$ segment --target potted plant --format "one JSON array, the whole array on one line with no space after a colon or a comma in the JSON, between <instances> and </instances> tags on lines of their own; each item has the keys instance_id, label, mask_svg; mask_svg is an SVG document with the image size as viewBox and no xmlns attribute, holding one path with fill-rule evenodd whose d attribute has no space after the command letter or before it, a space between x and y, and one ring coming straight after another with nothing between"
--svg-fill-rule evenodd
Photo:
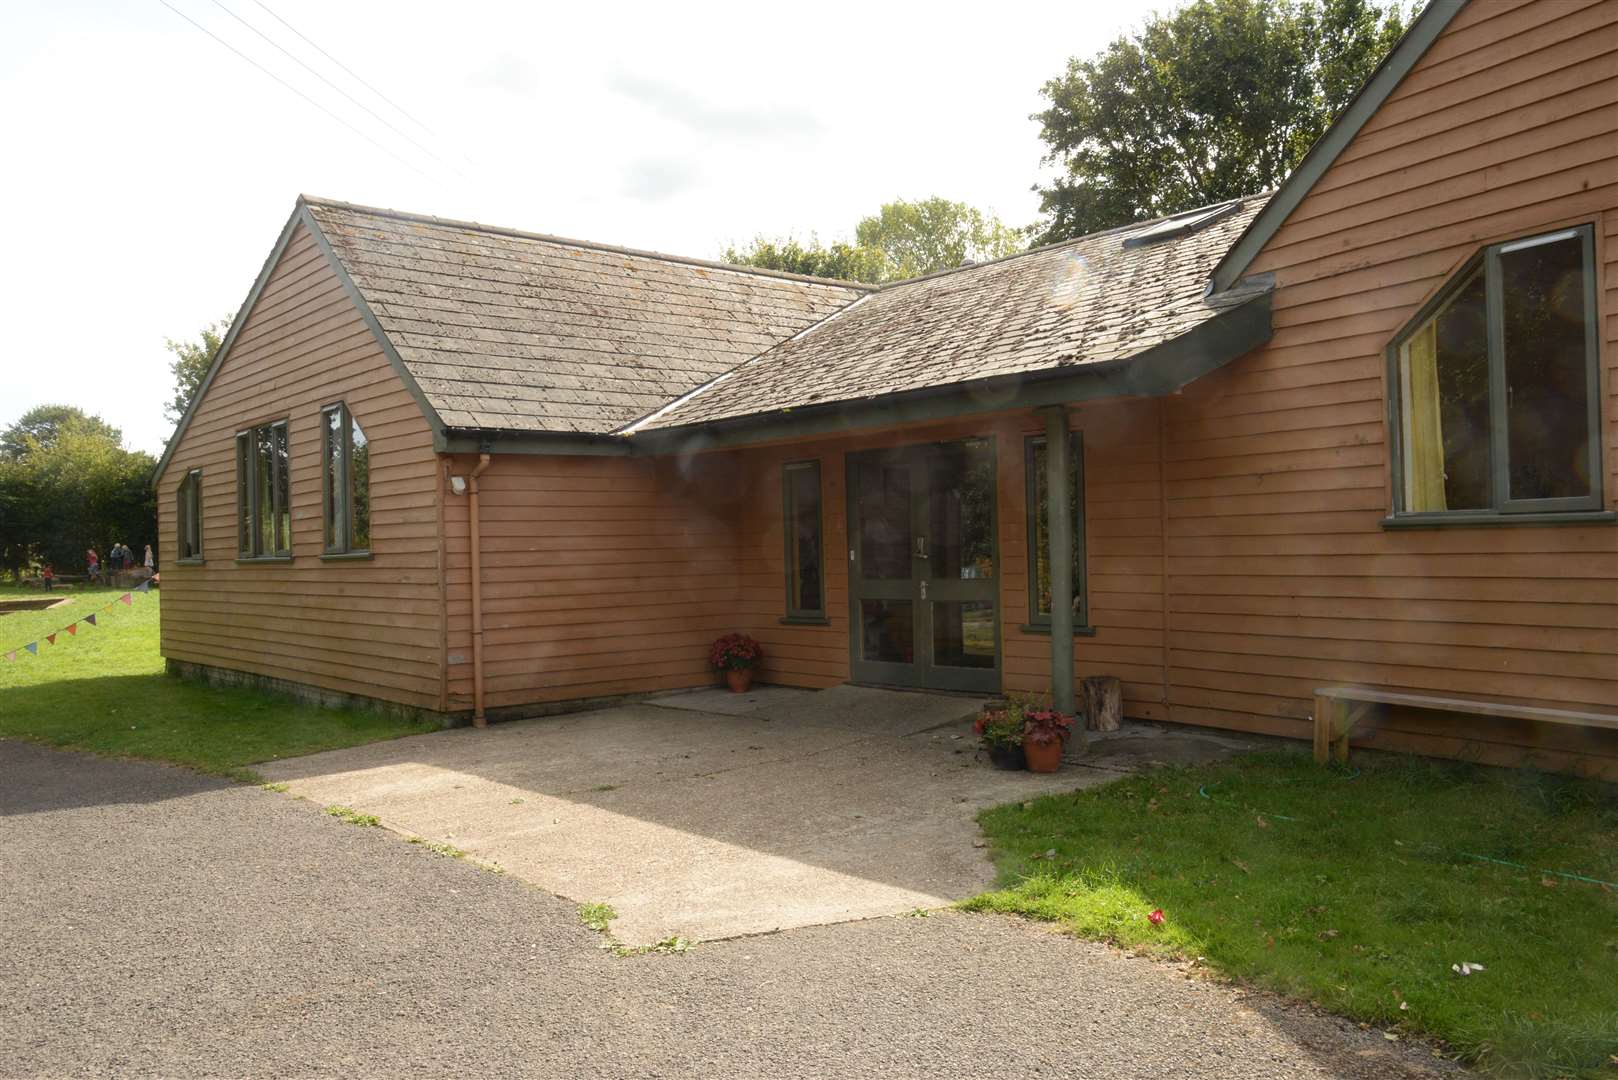
<instances>
[{"instance_id":1,"label":"potted plant","mask_svg":"<svg viewBox=\"0 0 1618 1080\"><path fill-rule=\"evenodd\" d=\"M1064 741L1073 725L1073 718L1047 706L1032 706L1023 709L1023 747L1029 771L1045 773L1055 772L1060 766Z\"/></svg>"},{"instance_id":2,"label":"potted plant","mask_svg":"<svg viewBox=\"0 0 1618 1080\"><path fill-rule=\"evenodd\" d=\"M745 693L751 686L753 671L763 654L762 648L757 640L746 634L733 633L724 636L715 641L710 650L710 662L712 666L724 672L729 689L734 693Z\"/></svg>"},{"instance_id":3,"label":"potted plant","mask_svg":"<svg viewBox=\"0 0 1618 1080\"><path fill-rule=\"evenodd\" d=\"M1026 765L1023 744L1023 721L1021 709L1001 702L984 705L974 725L974 729L994 768L1006 770L1023 770Z\"/></svg>"}]
</instances>

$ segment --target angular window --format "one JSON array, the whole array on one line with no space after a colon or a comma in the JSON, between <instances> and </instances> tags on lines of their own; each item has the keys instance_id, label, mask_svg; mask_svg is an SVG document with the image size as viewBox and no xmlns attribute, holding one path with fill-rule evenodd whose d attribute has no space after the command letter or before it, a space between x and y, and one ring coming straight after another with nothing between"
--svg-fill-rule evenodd
<instances>
[{"instance_id":1,"label":"angular window","mask_svg":"<svg viewBox=\"0 0 1618 1080\"><path fill-rule=\"evenodd\" d=\"M178 551L178 562L200 561L202 557L202 517L201 492L202 470L196 469L188 472L178 487L176 494L176 540Z\"/></svg>"},{"instance_id":2,"label":"angular window","mask_svg":"<svg viewBox=\"0 0 1618 1080\"><path fill-rule=\"evenodd\" d=\"M237 433L235 440L236 453L238 557L243 559L291 557L288 442L286 421L278 421Z\"/></svg>"},{"instance_id":3,"label":"angular window","mask_svg":"<svg viewBox=\"0 0 1618 1080\"><path fill-rule=\"evenodd\" d=\"M1025 469L1027 485L1027 528L1029 555L1029 623L1038 626L1048 626L1051 620L1052 604L1048 523L1049 503L1046 470L1046 439L1040 436L1027 438L1025 445ZM1073 560L1071 601L1075 627L1089 626L1085 566L1085 525L1082 433L1074 432L1070 434L1071 458L1068 473L1067 507L1072 516Z\"/></svg>"},{"instance_id":4,"label":"angular window","mask_svg":"<svg viewBox=\"0 0 1618 1080\"><path fill-rule=\"evenodd\" d=\"M1529 512L1595 511L1601 509L1597 337L1592 229L1584 227L1487 247L1393 342L1391 376L1395 409L1396 516L1443 515L1448 521Z\"/></svg>"},{"instance_id":5,"label":"angular window","mask_svg":"<svg viewBox=\"0 0 1618 1080\"><path fill-rule=\"evenodd\" d=\"M788 463L783 469L784 519L788 617L820 618L824 616L824 594L820 467L818 461Z\"/></svg>"},{"instance_id":6,"label":"angular window","mask_svg":"<svg viewBox=\"0 0 1618 1080\"><path fill-rule=\"evenodd\" d=\"M369 446L363 430L344 404L340 403L323 409L323 515L324 545L326 554L368 554L371 546L369 499Z\"/></svg>"}]
</instances>

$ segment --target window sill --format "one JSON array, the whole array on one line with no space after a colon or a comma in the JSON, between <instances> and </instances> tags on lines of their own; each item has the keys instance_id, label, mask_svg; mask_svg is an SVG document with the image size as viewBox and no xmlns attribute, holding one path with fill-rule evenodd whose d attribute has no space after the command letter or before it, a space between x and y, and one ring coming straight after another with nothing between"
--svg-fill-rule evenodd
<instances>
[{"instance_id":1,"label":"window sill","mask_svg":"<svg viewBox=\"0 0 1618 1080\"><path fill-rule=\"evenodd\" d=\"M1618 521L1618 511L1565 511L1515 514L1458 512L1437 514L1401 514L1383 518L1380 523L1382 528L1391 530L1473 527L1572 525L1610 524Z\"/></svg>"},{"instance_id":2,"label":"window sill","mask_svg":"<svg viewBox=\"0 0 1618 1080\"><path fill-rule=\"evenodd\" d=\"M233 561L238 565L277 564L288 564L294 561L292 555L281 555L277 556L239 556Z\"/></svg>"},{"instance_id":3,"label":"window sill","mask_svg":"<svg viewBox=\"0 0 1618 1080\"><path fill-rule=\"evenodd\" d=\"M1025 634L1048 636L1052 633L1050 624L1023 624L1018 629ZM1074 637L1092 637L1097 635L1097 629L1093 626L1076 626L1073 630Z\"/></svg>"},{"instance_id":4,"label":"window sill","mask_svg":"<svg viewBox=\"0 0 1618 1080\"><path fill-rule=\"evenodd\" d=\"M198 566L205 565L205 559L198 557L196 558L175 559L171 565L176 566Z\"/></svg>"},{"instance_id":5,"label":"window sill","mask_svg":"<svg viewBox=\"0 0 1618 1080\"><path fill-rule=\"evenodd\" d=\"M320 559L324 562L359 561L367 561L372 559L372 553L368 551L357 551L353 552L336 552L321 554Z\"/></svg>"},{"instance_id":6,"label":"window sill","mask_svg":"<svg viewBox=\"0 0 1618 1080\"><path fill-rule=\"evenodd\" d=\"M779 625L798 626L817 626L826 627L831 625L830 618L822 616L805 616L785 616L778 619Z\"/></svg>"}]
</instances>

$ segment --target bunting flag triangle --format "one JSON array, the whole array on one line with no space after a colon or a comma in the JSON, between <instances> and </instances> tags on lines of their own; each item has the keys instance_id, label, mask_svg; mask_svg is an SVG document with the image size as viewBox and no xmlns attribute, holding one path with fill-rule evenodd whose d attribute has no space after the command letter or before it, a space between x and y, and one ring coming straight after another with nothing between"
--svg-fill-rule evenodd
<instances>
[{"instance_id":1,"label":"bunting flag triangle","mask_svg":"<svg viewBox=\"0 0 1618 1080\"><path fill-rule=\"evenodd\" d=\"M8 661L15 661L17 655L16 650L12 650L6 653L6 657Z\"/></svg>"},{"instance_id":2,"label":"bunting flag triangle","mask_svg":"<svg viewBox=\"0 0 1618 1080\"><path fill-rule=\"evenodd\" d=\"M37 655L38 649L38 643L37 641L31 642L23 647L32 655Z\"/></svg>"},{"instance_id":3,"label":"bunting flag triangle","mask_svg":"<svg viewBox=\"0 0 1618 1080\"><path fill-rule=\"evenodd\" d=\"M46 636L46 640L48 644L54 645L58 633L51 633Z\"/></svg>"},{"instance_id":4,"label":"bunting flag triangle","mask_svg":"<svg viewBox=\"0 0 1618 1080\"><path fill-rule=\"evenodd\" d=\"M150 578L149 580L144 581L137 587L135 591L144 593L149 591L150 585Z\"/></svg>"},{"instance_id":5,"label":"bunting flag triangle","mask_svg":"<svg viewBox=\"0 0 1618 1080\"><path fill-rule=\"evenodd\" d=\"M132 605L132 594L127 592L119 597L118 602L122 603L128 606Z\"/></svg>"},{"instance_id":6,"label":"bunting flag triangle","mask_svg":"<svg viewBox=\"0 0 1618 1080\"><path fill-rule=\"evenodd\" d=\"M83 621L84 622L92 626L97 625L97 617L95 613L86 615Z\"/></svg>"},{"instance_id":7,"label":"bunting flag triangle","mask_svg":"<svg viewBox=\"0 0 1618 1080\"><path fill-rule=\"evenodd\" d=\"M65 627L66 632L71 636L76 636L77 624L76 622Z\"/></svg>"}]
</instances>

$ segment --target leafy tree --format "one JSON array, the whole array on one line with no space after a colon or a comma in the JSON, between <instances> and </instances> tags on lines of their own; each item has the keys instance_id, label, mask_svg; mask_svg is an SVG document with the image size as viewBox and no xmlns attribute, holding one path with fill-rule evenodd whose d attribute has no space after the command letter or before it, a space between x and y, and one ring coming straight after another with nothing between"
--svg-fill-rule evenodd
<instances>
[{"instance_id":1,"label":"leafy tree","mask_svg":"<svg viewBox=\"0 0 1618 1080\"><path fill-rule=\"evenodd\" d=\"M957 202L934 197L919 201L895 200L857 223L855 243L837 242L826 248L813 237L807 247L793 238L775 239L757 237L750 249L727 248L722 258L728 262L797 273L874 283L901 280L959 266L964 262L998 258L1020 250L1024 242L1023 232L1004 225L996 216Z\"/></svg>"},{"instance_id":2,"label":"leafy tree","mask_svg":"<svg viewBox=\"0 0 1618 1080\"><path fill-rule=\"evenodd\" d=\"M0 457L17 462L29 453L30 446L48 448L53 445L64 428L70 426L98 432L114 443L121 443L122 435L120 430L106 423L99 416L89 416L76 407L65 405L40 405L28 411L0 435Z\"/></svg>"},{"instance_id":3,"label":"leafy tree","mask_svg":"<svg viewBox=\"0 0 1618 1080\"><path fill-rule=\"evenodd\" d=\"M1016 253L1025 245L1022 231L1005 226L996 216L937 196L914 202L899 200L883 205L877 214L861 220L856 229L856 243L880 251L886 260L888 280L905 279L959 266L967 260L984 261Z\"/></svg>"},{"instance_id":4,"label":"leafy tree","mask_svg":"<svg viewBox=\"0 0 1618 1080\"><path fill-rule=\"evenodd\" d=\"M739 249L731 245L723 252L722 260L731 263L812 276L876 283L883 280L885 267L880 251L839 242L825 248L813 236L806 247L793 237L773 240L759 235L749 249Z\"/></svg>"},{"instance_id":5,"label":"leafy tree","mask_svg":"<svg viewBox=\"0 0 1618 1080\"><path fill-rule=\"evenodd\" d=\"M223 339L229 330L233 318L228 316L203 328L195 341L177 341L165 338L165 346L176 358L169 364L175 380L175 393L171 401L165 405L165 416L177 426L198 393Z\"/></svg>"},{"instance_id":6,"label":"leafy tree","mask_svg":"<svg viewBox=\"0 0 1618 1080\"><path fill-rule=\"evenodd\" d=\"M36 562L51 562L61 573L81 569L85 550L93 546L104 556L114 541L123 541L139 553L145 543L156 545L156 501L149 481L156 462L149 454L124 450L117 429L70 407L57 407L49 425L40 423L35 409L0 436L0 444L9 448L0 458L0 565L14 573Z\"/></svg>"},{"instance_id":7,"label":"leafy tree","mask_svg":"<svg viewBox=\"0 0 1618 1080\"><path fill-rule=\"evenodd\" d=\"M1278 187L1386 54L1406 26L1406 13L1399 0L1385 7L1372 0L1197 0L1171 13L1153 16L1139 32L1118 39L1091 60L1070 59L1065 72L1041 88L1050 106L1036 115L1048 150L1045 160L1061 173L1048 187L1037 186L1044 216L1041 241L1050 242Z\"/></svg>"}]
</instances>

